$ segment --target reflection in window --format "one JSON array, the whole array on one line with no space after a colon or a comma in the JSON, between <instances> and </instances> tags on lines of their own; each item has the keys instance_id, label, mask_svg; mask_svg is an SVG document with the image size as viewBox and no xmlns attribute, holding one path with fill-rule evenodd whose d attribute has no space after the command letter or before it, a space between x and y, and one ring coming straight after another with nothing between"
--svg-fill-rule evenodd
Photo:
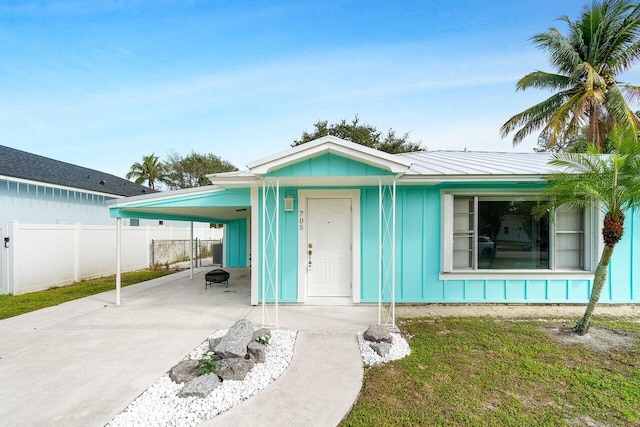
<instances>
[{"instance_id":1,"label":"reflection in window","mask_svg":"<svg viewBox=\"0 0 640 427\"><path fill-rule=\"evenodd\" d=\"M478 202L478 269L549 269L549 226L548 215L538 219L532 212L537 203L533 201L483 201L481 198Z\"/></svg>"},{"instance_id":2,"label":"reflection in window","mask_svg":"<svg viewBox=\"0 0 640 427\"><path fill-rule=\"evenodd\" d=\"M585 212L581 209L565 206L555 212L555 223L550 225L549 214L537 219L533 211L537 204L537 200L519 198L507 199L503 196L477 196L461 195L452 197L453 226L449 249L451 254L451 267L454 271L469 270L537 270L541 269L570 270L585 270Z\"/></svg>"}]
</instances>

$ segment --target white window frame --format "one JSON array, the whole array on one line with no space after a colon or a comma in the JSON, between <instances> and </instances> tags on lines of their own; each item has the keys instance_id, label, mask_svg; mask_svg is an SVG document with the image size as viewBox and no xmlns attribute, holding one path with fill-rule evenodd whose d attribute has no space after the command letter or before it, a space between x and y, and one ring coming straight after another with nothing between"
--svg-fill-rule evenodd
<instances>
[{"instance_id":1,"label":"white window frame","mask_svg":"<svg viewBox=\"0 0 640 427\"><path fill-rule=\"evenodd\" d=\"M584 213L583 270L558 269L555 264L556 256L555 242L556 238L555 221L550 221L550 235L549 250L550 256L548 269L498 270L477 268L477 254L474 253L473 267L469 269L453 269L453 239L454 197L474 197L474 219L477 228L477 202L478 198L494 197L499 200L520 199L537 200L540 193L536 190L514 192L510 190L478 190L441 190L441 225L442 234L440 280L477 279L480 275L484 279L507 279L512 278L525 279L546 279L558 276L568 279L584 279L592 277L594 269L597 263L596 258L599 247L597 237L597 222L600 216L596 208L585 209ZM477 231L474 235L474 248L477 248Z\"/></svg>"}]
</instances>

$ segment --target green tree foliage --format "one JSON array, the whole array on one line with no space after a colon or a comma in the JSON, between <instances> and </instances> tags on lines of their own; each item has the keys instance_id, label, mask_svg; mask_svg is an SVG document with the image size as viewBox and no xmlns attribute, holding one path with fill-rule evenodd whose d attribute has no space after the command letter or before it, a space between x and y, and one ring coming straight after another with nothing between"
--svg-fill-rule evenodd
<instances>
[{"instance_id":1,"label":"green tree foliage","mask_svg":"<svg viewBox=\"0 0 640 427\"><path fill-rule=\"evenodd\" d=\"M130 170L126 175L126 179L132 179L133 177L135 183L140 184L147 182L149 188L156 189L156 183L160 184L166 182L167 176L167 172L166 165L158 159L160 158L153 153L148 156L143 156L142 162L137 162L132 165Z\"/></svg>"},{"instance_id":2,"label":"green tree foliage","mask_svg":"<svg viewBox=\"0 0 640 427\"><path fill-rule=\"evenodd\" d=\"M169 155L165 163L168 172L167 183L170 189L179 189L210 185L211 181L206 176L207 174L236 171L236 167L230 163L211 153L207 154L192 153L184 157L174 152Z\"/></svg>"},{"instance_id":3,"label":"green tree foliage","mask_svg":"<svg viewBox=\"0 0 640 427\"><path fill-rule=\"evenodd\" d=\"M556 153L550 162L559 172L551 175L546 189L543 195L545 202L540 205L540 214L556 209L566 204L586 209L594 203L605 213L602 231L605 246L598 265L595 271L590 300L583 317L574 327L575 332L582 335L588 332L591 316L600 296L605 281L610 261L615 245L622 239L625 213L633 209L640 209L640 145L637 141L637 131L632 128L617 127L607 136L611 144L610 155L599 155L599 148L594 144L589 145L586 153Z\"/></svg>"},{"instance_id":4,"label":"green tree foliage","mask_svg":"<svg viewBox=\"0 0 640 427\"><path fill-rule=\"evenodd\" d=\"M517 81L516 90L524 90L531 88L544 89L554 92L549 98L513 116L500 128L502 138L514 131L513 144L517 145L527 136L539 130L550 146L556 145L561 137L568 138L587 126L587 137L602 153L606 134L617 124L633 129L636 140L639 120L628 105L625 96L637 99L640 95L640 87L620 82L617 76L628 70L640 57L640 3L625 0L604 0L585 7L577 20L571 21L566 15L558 19L567 24L569 32L565 36L552 26L548 32L534 35L531 40L539 48L547 53L549 61L555 72L535 71Z\"/></svg>"},{"instance_id":5,"label":"green tree foliage","mask_svg":"<svg viewBox=\"0 0 640 427\"><path fill-rule=\"evenodd\" d=\"M393 154L419 151L423 151L427 148L422 147L421 142L413 142L409 140L409 133L405 133L402 137L397 136L394 130L390 129L384 134L371 125L361 123L357 114L350 124L344 119L337 123L329 125L327 121L319 121L314 124L314 131L310 133L304 131L300 140L295 140L292 146L297 146L325 136L330 135L369 147L378 150Z\"/></svg>"}]
</instances>

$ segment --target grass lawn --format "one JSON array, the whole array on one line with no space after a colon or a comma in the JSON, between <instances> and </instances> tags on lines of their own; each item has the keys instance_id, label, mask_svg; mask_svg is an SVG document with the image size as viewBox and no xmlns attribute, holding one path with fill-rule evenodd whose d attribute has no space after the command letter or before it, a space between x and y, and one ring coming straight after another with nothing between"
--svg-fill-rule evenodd
<instances>
[{"instance_id":1,"label":"grass lawn","mask_svg":"<svg viewBox=\"0 0 640 427\"><path fill-rule=\"evenodd\" d=\"M67 286L51 288L47 290L18 295L0 295L0 319L4 319L48 307L53 306L76 299L115 289L115 275L86 280ZM164 270L143 270L139 271L122 274L122 287L131 285L163 276L174 273L176 271Z\"/></svg>"},{"instance_id":2,"label":"grass lawn","mask_svg":"<svg viewBox=\"0 0 640 427\"><path fill-rule=\"evenodd\" d=\"M633 342L635 347L599 351L591 350L581 344L568 345L544 330L559 324L530 320L494 320L483 318L454 318L432 319L425 318L400 321L399 326L409 337L412 354L404 359L366 370L363 388L358 401L342 426L425 425L469 426L504 425L524 426L585 425L640 425L640 352L637 335ZM640 323L628 321L613 322L597 318L591 326L618 330L640 333Z\"/></svg>"}]
</instances>

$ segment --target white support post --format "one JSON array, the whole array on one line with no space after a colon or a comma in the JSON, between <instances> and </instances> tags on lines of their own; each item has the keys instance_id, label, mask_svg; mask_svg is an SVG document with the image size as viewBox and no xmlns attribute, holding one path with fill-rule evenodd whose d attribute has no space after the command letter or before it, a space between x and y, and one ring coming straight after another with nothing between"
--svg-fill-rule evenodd
<instances>
[{"instance_id":1,"label":"white support post","mask_svg":"<svg viewBox=\"0 0 640 427\"><path fill-rule=\"evenodd\" d=\"M118 306L120 305L121 283L121 240L122 222L120 216L116 220L116 305Z\"/></svg>"},{"instance_id":2,"label":"white support post","mask_svg":"<svg viewBox=\"0 0 640 427\"><path fill-rule=\"evenodd\" d=\"M267 307L267 291L273 292L274 302L274 324L271 325L279 328L279 315L278 311L279 297L279 206L279 180L266 178L262 182L262 242L261 270L262 292L262 326L266 326L270 318ZM270 210L269 203L270 195L273 200L273 209Z\"/></svg>"},{"instance_id":3,"label":"white support post","mask_svg":"<svg viewBox=\"0 0 640 427\"><path fill-rule=\"evenodd\" d=\"M392 296L391 311L391 325L394 329L396 327L395 320L395 291L396 285L395 281L396 277L396 269L395 265L396 251L396 189L396 182L394 178L392 189L392 238L391 269L392 285L391 292Z\"/></svg>"},{"instance_id":4,"label":"white support post","mask_svg":"<svg viewBox=\"0 0 640 427\"><path fill-rule=\"evenodd\" d=\"M382 180L379 176L379 211L378 232L379 242L378 261L379 265L378 272L378 324L382 324L382 304L383 282L383 243L384 243L382 231L383 215L384 212L383 207L383 201Z\"/></svg>"},{"instance_id":5,"label":"white support post","mask_svg":"<svg viewBox=\"0 0 640 427\"><path fill-rule=\"evenodd\" d=\"M395 328L395 273L396 229L395 225L396 219L396 186L395 177L379 177L379 213L378 234L379 238L378 305L378 324L387 324ZM382 302L385 291L389 291L391 299L391 303L389 312L383 320L383 307Z\"/></svg>"},{"instance_id":6,"label":"white support post","mask_svg":"<svg viewBox=\"0 0 640 427\"><path fill-rule=\"evenodd\" d=\"M274 262L275 266L274 289L275 311L275 327L278 328L279 326L279 317L278 319L279 312L278 308L279 298L279 234L279 207L280 203L279 190L279 181L277 178L276 183L275 210L275 219L276 217L275 226L276 229L275 234L275 257Z\"/></svg>"},{"instance_id":7,"label":"white support post","mask_svg":"<svg viewBox=\"0 0 640 427\"><path fill-rule=\"evenodd\" d=\"M193 279L193 275L194 253L194 225L192 220L190 223L190 254L189 258L190 262L190 279Z\"/></svg>"}]
</instances>

